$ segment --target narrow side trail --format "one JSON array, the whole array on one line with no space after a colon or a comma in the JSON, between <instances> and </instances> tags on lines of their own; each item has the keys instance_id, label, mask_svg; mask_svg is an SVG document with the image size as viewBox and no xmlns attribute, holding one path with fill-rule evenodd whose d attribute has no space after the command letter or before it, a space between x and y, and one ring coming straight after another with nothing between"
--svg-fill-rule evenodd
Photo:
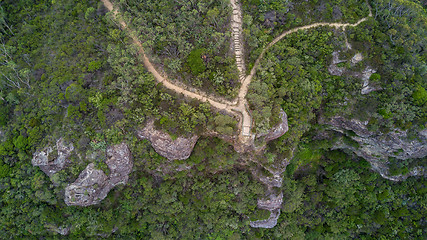
<instances>
[{"instance_id":1,"label":"narrow side trail","mask_svg":"<svg viewBox=\"0 0 427 240\"><path fill-rule=\"evenodd\" d=\"M189 91L173 83L159 73L154 67L145 54L141 43L136 36L122 19L118 15L118 11L114 7L110 0L101 0L105 6L114 16L117 20L119 25L127 32L138 49L138 53L148 71L151 72L157 81L163 84L163 86L187 97L196 99L200 101L209 103L214 107L220 110L224 110L230 114L240 117L239 128L239 142L245 145L251 145L255 136L251 135L252 119L248 110L248 106L246 98L249 86L265 53L275 44L286 36L300 30L304 30L324 26L336 28L342 28L344 32L347 27L355 27L369 18L366 17L361 19L357 22L353 24L347 23L329 23L321 22L299 27L286 31L276 38L264 48L259 56L256 60L250 74L245 77L244 48L242 31L242 14L241 9L237 0L230 0L231 6L233 10L231 24L233 36L234 49L239 76L242 83L237 99L232 102L213 97L201 91L195 92ZM368 3L369 11L369 17L372 17L372 10Z\"/></svg>"},{"instance_id":2,"label":"narrow side trail","mask_svg":"<svg viewBox=\"0 0 427 240\"><path fill-rule=\"evenodd\" d=\"M318 27L325 26L336 28L342 28L344 32L347 27L355 27L357 26L368 19L367 17L361 19L357 22L353 24L345 23L324 23L326 22L316 23L312 24L295 28L287 31L283 33L277 37L264 48L259 56L256 60L252 69L251 70L250 74L245 78L242 84L241 88L239 92L239 99L244 97L247 93L249 84L250 84L253 77L256 73L256 72L261 60L266 52L275 44L286 36L296 32L300 30L305 30ZM369 17L373 16L372 15L371 11L370 9Z\"/></svg>"}]
</instances>

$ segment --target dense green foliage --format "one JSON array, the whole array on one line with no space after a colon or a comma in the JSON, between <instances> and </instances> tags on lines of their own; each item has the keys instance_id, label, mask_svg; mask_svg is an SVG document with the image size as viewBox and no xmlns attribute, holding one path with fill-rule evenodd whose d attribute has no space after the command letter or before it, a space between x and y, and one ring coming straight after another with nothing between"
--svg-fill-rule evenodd
<instances>
[{"instance_id":1,"label":"dense green foliage","mask_svg":"<svg viewBox=\"0 0 427 240\"><path fill-rule=\"evenodd\" d=\"M317 22L355 22L363 16L368 16L368 8L364 0L337 0L329 1L321 0L307 1L289 0L285 1L269 0L243 0L243 25L247 51L251 53L248 57L249 63L253 63L260 52L272 39L284 31L292 28Z\"/></svg>"},{"instance_id":2,"label":"dense green foliage","mask_svg":"<svg viewBox=\"0 0 427 240\"><path fill-rule=\"evenodd\" d=\"M239 84L235 60L228 49L231 43L231 32L228 26L231 11L228 1L223 0L183 1L170 1L166 0L142 1L126 0L128 1L119 1L122 11L126 12L125 17L132 24L132 28L137 30L138 35L151 59L167 72L169 77L220 95L229 98L235 98Z\"/></svg>"},{"instance_id":3,"label":"dense green foliage","mask_svg":"<svg viewBox=\"0 0 427 240\"><path fill-rule=\"evenodd\" d=\"M420 239L426 236L426 182L424 178L413 178L397 183L386 180L371 170L369 163L347 152L331 150L339 140L357 149L358 144L342 134L327 131L332 140L313 140L319 131L324 131L318 120L337 115L369 121L369 130L386 132L396 128L408 130L408 135L426 127L427 117L426 11L417 0L371 0L374 17L356 28L350 28L344 32L324 27L289 35L271 48L262 60L247 96L257 132L265 132L278 122L280 108L288 114L289 132L268 145L265 156L252 156L258 163L248 162L225 141L212 137L200 137L189 159L183 161L193 168L182 171L173 171L181 167L182 161L169 162L155 152L148 141L135 138L135 130L153 118L157 128L167 131L173 138L183 135L204 133L212 130L225 135L236 135L237 123L235 118L217 112L208 104L188 99L164 89L140 63L128 36L111 20L101 2L94 0L81 1L63 0L2 0L0 6L0 239L60 239L59 228L70 228L69 239L327 239ZM138 1L123 0L115 2L138 35L153 62L177 80L228 98L233 98L239 86L235 61L229 49L231 38L229 23L231 11L228 1L205 0L201 1ZM354 22L369 13L363 0L267 1L249 0L243 2L247 58L252 62L271 39L287 29L315 22ZM100 204L88 207L67 207L64 202L64 188L76 179L89 162L95 162L97 167L107 172L105 151L107 146L125 141L129 145L134 159L134 167L127 185L116 186ZM294 155L284 175L283 185L284 201L277 227L270 229L252 229L248 221L266 218L269 213L256 208L257 201L267 190L250 172L259 163L267 166ZM60 136L74 143L76 149L70 157L72 164L49 179L39 168L31 165L32 153L55 142ZM353 76L332 76L327 69L334 50L341 50L340 59L349 60L359 50L366 60L354 66L342 63L350 71L361 71L368 65L378 70L369 80L382 90L360 95L362 80ZM411 167L426 163L426 158L402 160L389 159L391 175L406 174ZM345 34L352 46L353 50L345 50Z\"/></svg>"}]
</instances>

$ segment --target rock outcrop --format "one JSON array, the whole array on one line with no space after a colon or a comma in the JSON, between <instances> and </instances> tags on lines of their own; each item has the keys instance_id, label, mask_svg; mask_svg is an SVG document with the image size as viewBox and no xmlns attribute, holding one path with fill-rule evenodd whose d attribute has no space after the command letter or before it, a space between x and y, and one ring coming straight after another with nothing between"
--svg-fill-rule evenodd
<instances>
[{"instance_id":1,"label":"rock outcrop","mask_svg":"<svg viewBox=\"0 0 427 240\"><path fill-rule=\"evenodd\" d=\"M133 167L133 162L131 153L128 147L125 143L122 143L117 145L112 146L107 149L107 158L106 163L110 170L109 179L109 184L113 185L113 187L119 184L126 184Z\"/></svg>"},{"instance_id":2,"label":"rock outcrop","mask_svg":"<svg viewBox=\"0 0 427 240\"><path fill-rule=\"evenodd\" d=\"M0 129L0 143L4 141L5 141L5 136L4 132Z\"/></svg>"},{"instance_id":3,"label":"rock outcrop","mask_svg":"<svg viewBox=\"0 0 427 240\"><path fill-rule=\"evenodd\" d=\"M90 163L80 174L76 181L65 188L65 202L67 205L86 206L97 204L104 199L112 188L119 184L126 184L128 180L128 176L132 170L133 164L132 157L128 147L126 144L123 143L118 145L112 146L107 149L107 158L106 163L110 171L109 177L101 170L96 168L94 163Z\"/></svg>"},{"instance_id":4,"label":"rock outcrop","mask_svg":"<svg viewBox=\"0 0 427 240\"><path fill-rule=\"evenodd\" d=\"M45 224L45 228L49 231L57 233L64 236L69 234L70 230L70 227L68 226L58 226L54 224Z\"/></svg>"},{"instance_id":5,"label":"rock outcrop","mask_svg":"<svg viewBox=\"0 0 427 240\"><path fill-rule=\"evenodd\" d=\"M263 209L270 211L270 216L268 219L262 220L252 221L250 222L250 226L256 228L272 228L277 225L277 221L280 215L280 211L283 201L283 193L276 195L272 193L273 194L270 194L268 199L264 200L262 199L258 200L258 205L257 203L258 208Z\"/></svg>"},{"instance_id":6,"label":"rock outcrop","mask_svg":"<svg viewBox=\"0 0 427 240\"><path fill-rule=\"evenodd\" d=\"M362 96L363 95L367 94L373 91L377 91L383 89L380 87L372 86L369 81L370 78L373 73L376 73L376 70L373 69L368 66L368 68L367 66L363 72L362 70L362 74L361 78L363 81L361 92Z\"/></svg>"},{"instance_id":7,"label":"rock outcrop","mask_svg":"<svg viewBox=\"0 0 427 240\"><path fill-rule=\"evenodd\" d=\"M285 172L287 165L291 162L287 159L282 160L278 166L270 166L273 168L263 168L268 171L267 176L261 169L253 170L253 175L257 178L264 184L267 186L266 199L258 199L257 208L264 209L270 211L270 215L268 219L253 221L250 222L250 226L256 228L273 228L277 223L277 221L280 215L283 201L283 192L277 193L277 189L282 186L283 178L283 173Z\"/></svg>"},{"instance_id":8,"label":"rock outcrop","mask_svg":"<svg viewBox=\"0 0 427 240\"><path fill-rule=\"evenodd\" d=\"M270 216L268 219L262 220L252 221L250 222L250 226L254 228L272 228L276 226L277 225L277 221L280 215L280 209L277 209L277 210L270 212Z\"/></svg>"},{"instance_id":9,"label":"rock outcrop","mask_svg":"<svg viewBox=\"0 0 427 240\"><path fill-rule=\"evenodd\" d=\"M68 162L68 158L71 154L74 149L73 143L66 144L63 138L61 138L56 142L56 146L53 147L49 146L40 151L38 151L33 154L32 165L35 166L39 166L41 170L49 176L51 176L57 172L65 168Z\"/></svg>"},{"instance_id":10,"label":"rock outcrop","mask_svg":"<svg viewBox=\"0 0 427 240\"><path fill-rule=\"evenodd\" d=\"M331 75L340 76L344 75L351 76L361 79L363 81L362 85L361 94L364 95L369 93L373 91L377 91L383 89L377 86L373 86L369 81L372 74L377 71L369 66L365 66L367 67L361 72L350 71L344 67L338 67L338 63L347 62L347 60L339 60L339 51L332 52L332 61L328 69L328 70ZM358 63L364 59L361 53L357 53L351 58L350 63L351 66L355 66Z\"/></svg>"},{"instance_id":11,"label":"rock outcrop","mask_svg":"<svg viewBox=\"0 0 427 240\"><path fill-rule=\"evenodd\" d=\"M363 60L363 57L361 53L358 53L354 55L351 60L351 63L354 65Z\"/></svg>"},{"instance_id":12,"label":"rock outcrop","mask_svg":"<svg viewBox=\"0 0 427 240\"><path fill-rule=\"evenodd\" d=\"M336 51L332 53L332 61L329 67L328 68L329 73L332 75L338 76L342 76L343 74L346 70L344 67L338 67L337 64L344 62L346 62L346 60L340 60L339 57L339 51Z\"/></svg>"},{"instance_id":13,"label":"rock outcrop","mask_svg":"<svg viewBox=\"0 0 427 240\"><path fill-rule=\"evenodd\" d=\"M419 132L417 139L409 140L406 131L401 131L396 129L387 133L381 133L369 131L367 127L368 122L363 122L354 119L350 120L340 116L337 116L324 123L330 125L333 130L340 132L348 136L354 141L358 143L359 147L357 148L342 143L335 146L335 149L344 148L349 149L359 156L369 161L373 169L381 174L381 176L387 179L395 181L403 180L411 176L425 176L426 173L423 167L416 167L412 169L406 175L391 176L389 175L388 160L390 158L395 158L401 160L420 158L427 156L427 137L425 132L426 130ZM354 134L349 134L345 130L354 132Z\"/></svg>"},{"instance_id":14,"label":"rock outcrop","mask_svg":"<svg viewBox=\"0 0 427 240\"><path fill-rule=\"evenodd\" d=\"M153 120L148 122L146 127L141 130L137 131L138 138L146 139L150 141L153 147L157 153L166 158L170 160L182 160L186 159L190 156L197 141L199 137L195 135L189 138L179 137L173 140L170 135L164 132L155 129Z\"/></svg>"},{"instance_id":15,"label":"rock outcrop","mask_svg":"<svg viewBox=\"0 0 427 240\"><path fill-rule=\"evenodd\" d=\"M65 190L65 197L64 202L68 205L87 206L99 203L103 199L105 198L109 190L107 190L108 186L107 181L108 178L102 170L96 169L94 163L90 163L80 174L77 180L73 183L67 186Z\"/></svg>"},{"instance_id":16,"label":"rock outcrop","mask_svg":"<svg viewBox=\"0 0 427 240\"><path fill-rule=\"evenodd\" d=\"M289 127L288 126L287 115L281 108L280 115L280 119L281 119L280 123L271 129L266 133L257 135L256 138L259 138L264 137L264 141L267 142L271 141L280 137L286 133L288 131Z\"/></svg>"}]
</instances>

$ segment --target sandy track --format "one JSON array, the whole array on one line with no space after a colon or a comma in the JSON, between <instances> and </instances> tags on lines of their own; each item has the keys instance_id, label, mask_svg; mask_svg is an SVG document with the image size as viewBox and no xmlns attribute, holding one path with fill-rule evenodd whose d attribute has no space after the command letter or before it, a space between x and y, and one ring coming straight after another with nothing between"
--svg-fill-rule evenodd
<instances>
[{"instance_id":1,"label":"sandy track","mask_svg":"<svg viewBox=\"0 0 427 240\"><path fill-rule=\"evenodd\" d=\"M133 32L128 28L126 23L118 16L118 12L114 8L113 4L108 0L101 0L106 8L111 11L123 30L127 31L133 42L138 48L138 53L148 71L153 74L156 80L164 85L163 86L187 97L196 99L203 102L207 102L217 109L223 110L231 114L240 116L239 131L239 140L243 143L250 143L253 138L251 131L252 119L249 113L246 97L249 85L256 72L261 60L266 52L275 44L286 36L295 32L323 26L327 26L335 28L342 28L344 32L346 27L355 27L368 19L364 17L354 24L344 23L316 23L296 28L286 31L276 38L264 48L259 56L256 60L250 74L245 77L245 71L242 29L242 12L236 0L230 0L231 5L233 10L231 27L232 28L234 48L237 66L242 84L236 101L232 102L213 97L201 91L195 92L189 91L173 83L159 73L151 63L145 54L141 43ZM369 17L373 16L369 5L370 12Z\"/></svg>"},{"instance_id":2,"label":"sandy track","mask_svg":"<svg viewBox=\"0 0 427 240\"><path fill-rule=\"evenodd\" d=\"M217 101L214 97L209 97L208 94L201 92L197 93L189 91L171 82L165 77L162 76L154 67L144 52L143 47L141 43L128 27L126 23L122 19L118 17L118 12L114 8L113 4L108 0L101 0L107 9L113 13L120 26L128 33L131 38L133 43L138 47L138 53L144 65L150 73L152 73L157 81L163 84L163 86L174 91L174 92L182 94L187 97L194 98L203 102L207 102L216 108L223 110L235 115L235 111L234 113L229 106L234 103L228 102L225 103Z\"/></svg>"}]
</instances>

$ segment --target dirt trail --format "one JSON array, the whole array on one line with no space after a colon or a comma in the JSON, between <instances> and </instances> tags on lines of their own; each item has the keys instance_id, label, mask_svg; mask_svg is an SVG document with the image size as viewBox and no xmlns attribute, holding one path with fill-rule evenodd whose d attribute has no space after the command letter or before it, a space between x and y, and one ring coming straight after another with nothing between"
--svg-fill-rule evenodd
<instances>
[{"instance_id":1,"label":"dirt trail","mask_svg":"<svg viewBox=\"0 0 427 240\"><path fill-rule=\"evenodd\" d=\"M151 63L145 54L141 43L133 32L128 28L126 23L121 18L117 18L118 12L114 8L113 4L108 0L101 0L107 9L112 12L121 27L127 31L133 42L138 48L138 52L147 70L152 73L157 81L163 84L163 86L187 97L196 99L203 102L208 102L214 107L240 117L239 130L240 131L239 138L240 142L244 144L251 144L253 137L251 130L252 119L249 113L246 97L249 85L256 72L261 60L266 52L275 44L286 36L298 31L323 26L327 26L337 28L342 28L344 32L346 27L355 27L368 19L364 17L354 24L344 23L316 23L292 29L285 32L276 38L264 48L260 55L256 60L252 69L249 75L245 77L245 71L242 28L242 12L236 0L230 0L233 11L231 27L232 26L233 39L237 65L239 72L239 78L243 82L236 101L232 102L213 97L201 91L195 92L189 91L171 82L157 71ZM370 12L369 17L373 16L371 9L368 3Z\"/></svg>"},{"instance_id":2,"label":"dirt trail","mask_svg":"<svg viewBox=\"0 0 427 240\"><path fill-rule=\"evenodd\" d=\"M202 92L196 93L187 90L181 87L174 84L161 75L154 67L145 54L141 43L138 39L136 35L132 33L132 31L128 28L126 23L120 18L117 18L118 12L114 8L113 4L108 0L101 0L106 8L113 13L120 26L126 31L127 31L133 42L138 48L138 53L142 59L143 63L149 72L152 73L157 81L163 84L163 86L174 91L174 92L182 94L187 97L194 98L203 102L207 102L216 108L224 110L234 115L237 114L230 109L230 106L234 103L228 102L225 103L214 100L206 94Z\"/></svg>"},{"instance_id":3,"label":"dirt trail","mask_svg":"<svg viewBox=\"0 0 427 240\"><path fill-rule=\"evenodd\" d=\"M250 73L245 79L242 85L241 89L239 93L239 96L243 95L245 96L247 92L247 89L251 81L253 76L254 76L259 65L261 60L263 57L266 51L267 51L275 44L286 36L290 34L294 33L300 30L305 30L318 27L325 26L337 28L343 28L344 32L346 27L355 27L359 25L361 23L367 20L369 18L363 18L354 24L344 23L346 24L338 23L323 23L325 22L311 24L309 25L298 27L287 31L278 36L263 49L260 55L256 60L254 65ZM370 15L371 17L371 12Z\"/></svg>"}]
</instances>

